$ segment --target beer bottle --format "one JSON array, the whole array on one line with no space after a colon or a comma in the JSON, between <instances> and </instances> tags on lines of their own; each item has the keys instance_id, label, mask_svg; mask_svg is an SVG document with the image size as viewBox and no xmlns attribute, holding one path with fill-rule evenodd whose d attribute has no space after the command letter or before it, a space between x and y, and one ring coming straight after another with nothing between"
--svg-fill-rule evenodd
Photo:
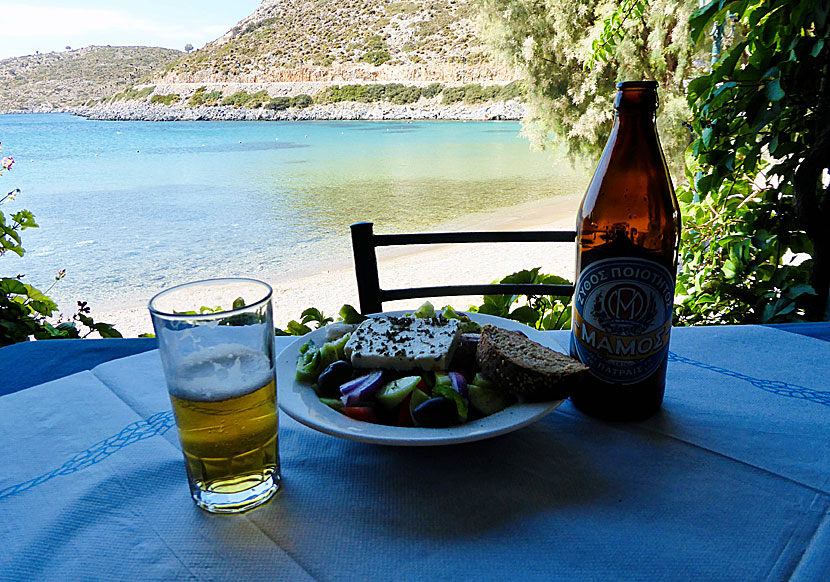
<instances>
[{"instance_id":1,"label":"beer bottle","mask_svg":"<svg viewBox=\"0 0 830 582\"><path fill-rule=\"evenodd\" d=\"M620 82L614 105L616 110L613 129L577 215L576 282L572 313L571 354L590 367L591 374L583 389L572 397L573 404L583 412L607 420L642 420L656 412L662 405L672 318L680 229L679 208L655 126L655 114L658 103L656 81Z\"/></svg>"}]
</instances>

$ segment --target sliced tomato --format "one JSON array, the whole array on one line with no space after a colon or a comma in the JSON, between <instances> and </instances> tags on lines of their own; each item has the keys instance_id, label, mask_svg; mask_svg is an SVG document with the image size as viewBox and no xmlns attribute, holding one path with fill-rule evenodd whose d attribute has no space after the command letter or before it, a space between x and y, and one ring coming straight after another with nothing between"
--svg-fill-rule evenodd
<instances>
[{"instance_id":1,"label":"sliced tomato","mask_svg":"<svg viewBox=\"0 0 830 582\"><path fill-rule=\"evenodd\" d=\"M342 411L345 415L353 419L366 422L379 423L379 420L374 409L372 407L364 406L354 406L352 407L344 407Z\"/></svg>"}]
</instances>

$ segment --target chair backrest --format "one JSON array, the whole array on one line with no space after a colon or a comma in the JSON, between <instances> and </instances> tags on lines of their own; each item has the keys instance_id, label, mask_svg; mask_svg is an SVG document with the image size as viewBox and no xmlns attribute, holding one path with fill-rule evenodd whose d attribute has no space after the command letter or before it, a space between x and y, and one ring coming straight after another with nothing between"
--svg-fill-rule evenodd
<instances>
[{"instance_id":1,"label":"chair backrest","mask_svg":"<svg viewBox=\"0 0 830 582\"><path fill-rule=\"evenodd\" d=\"M573 296L574 288L570 285L502 284L483 284L384 289L380 288L376 247L387 246L459 243L543 242L575 243L576 231L505 231L393 234L374 234L372 222L361 222L350 225L360 308L362 314L381 312L383 302L403 299L471 295L540 295Z\"/></svg>"}]
</instances>

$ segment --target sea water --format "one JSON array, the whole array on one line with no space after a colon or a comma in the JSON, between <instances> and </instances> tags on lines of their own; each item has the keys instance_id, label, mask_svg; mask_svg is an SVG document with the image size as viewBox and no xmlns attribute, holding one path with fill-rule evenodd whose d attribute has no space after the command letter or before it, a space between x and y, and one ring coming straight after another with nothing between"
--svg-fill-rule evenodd
<instances>
[{"instance_id":1,"label":"sea water","mask_svg":"<svg viewBox=\"0 0 830 582\"><path fill-rule=\"evenodd\" d=\"M70 307L74 300L117 301L132 297L141 302L163 288L186 281L223 276L268 277L326 259L350 261L349 224L359 221L374 221L378 233L428 230L471 214L582 191L586 182L585 172L549 151L533 151L518 122L115 122L93 121L66 114L0 115L1 155L15 157L13 170L0 178L0 195L19 187L18 199L2 207L6 215L23 208L33 211L40 228L23 231L24 258L7 253L0 262L0 276L26 275L23 280L45 291L61 268L67 275L49 294Z\"/></svg>"}]
</instances>

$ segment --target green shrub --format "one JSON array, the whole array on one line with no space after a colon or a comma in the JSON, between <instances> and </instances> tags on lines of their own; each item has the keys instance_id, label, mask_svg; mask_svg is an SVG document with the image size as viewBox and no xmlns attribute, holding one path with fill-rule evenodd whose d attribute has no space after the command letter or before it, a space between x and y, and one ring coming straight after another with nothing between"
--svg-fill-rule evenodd
<instances>
[{"instance_id":1,"label":"green shrub","mask_svg":"<svg viewBox=\"0 0 830 582\"><path fill-rule=\"evenodd\" d=\"M483 297L483 304L469 306L465 311L491 315L519 322L539 330L552 330L571 329L571 296L499 295L488 295ZM284 329L276 328L276 335L304 335L333 321L334 317L327 317L318 308L310 307L302 312L300 321L291 320ZM557 276L540 273L538 268L520 271L493 282L504 284L546 284L573 285L567 279ZM337 320L349 323L358 323L366 317L359 314L351 305L345 304L340 310ZM459 310L450 306L444 306L455 311Z\"/></svg>"},{"instance_id":2,"label":"green shrub","mask_svg":"<svg viewBox=\"0 0 830 582\"><path fill-rule=\"evenodd\" d=\"M571 296L544 296L492 295L483 297L483 303L479 306L470 306L466 311L488 314L517 321L540 330L569 329L571 325ZM525 270L514 273L494 282L502 284L541 284L572 285L570 281L559 276L542 274L539 267L529 270Z\"/></svg>"},{"instance_id":3,"label":"green shrub","mask_svg":"<svg viewBox=\"0 0 830 582\"><path fill-rule=\"evenodd\" d=\"M464 102L473 104L488 101L488 91L479 85L475 84L476 85L469 85L464 87Z\"/></svg>"},{"instance_id":4,"label":"green shrub","mask_svg":"<svg viewBox=\"0 0 830 582\"><path fill-rule=\"evenodd\" d=\"M398 104L408 104L413 103L419 100L421 96L421 90L417 87L409 86L411 87L403 87L388 99L393 103Z\"/></svg>"},{"instance_id":5,"label":"green shrub","mask_svg":"<svg viewBox=\"0 0 830 582\"><path fill-rule=\"evenodd\" d=\"M166 106L172 105L180 100L180 95L173 93L165 95L153 95L150 100L150 104L162 104Z\"/></svg>"},{"instance_id":6,"label":"green shrub","mask_svg":"<svg viewBox=\"0 0 830 582\"><path fill-rule=\"evenodd\" d=\"M266 91L262 90L252 94L248 94L246 90L241 90L221 100L221 105L231 105L235 107L258 108L271 101Z\"/></svg>"},{"instance_id":7,"label":"green shrub","mask_svg":"<svg viewBox=\"0 0 830 582\"><path fill-rule=\"evenodd\" d=\"M408 104L416 102L423 96L429 98L441 93L442 85L435 83L423 88L408 86L398 83L386 84L358 85L331 86L315 95L315 102L322 104L329 104L343 102L351 102L368 103L386 101L398 104Z\"/></svg>"},{"instance_id":8,"label":"green shrub","mask_svg":"<svg viewBox=\"0 0 830 582\"><path fill-rule=\"evenodd\" d=\"M241 90L221 100L221 105L231 105L235 107L244 107L250 97L246 90Z\"/></svg>"},{"instance_id":9,"label":"green shrub","mask_svg":"<svg viewBox=\"0 0 830 582\"><path fill-rule=\"evenodd\" d=\"M426 98L431 98L441 93L444 89L443 85L439 83L432 83L424 87L420 90L422 96Z\"/></svg>"},{"instance_id":10,"label":"green shrub","mask_svg":"<svg viewBox=\"0 0 830 582\"><path fill-rule=\"evenodd\" d=\"M267 103L264 106L266 109L278 111L284 110L289 108L291 104L291 99L287 97L274 97Z\"/></svg>"},{"instance_id":11,"label":"green shrub","mask_svg":"<svg viewBox=\"0 0 830 582\"><path fill-rule=\"evenodd\" d=\"M207 92L204 95L204 105L216 105L222 98L222 92L218 90Z\"/></svg>"},{"instance_id":12,"label":"green shrub","mask_svg":"<svg viewBox=\"0 0 830 582\"><path fill-rule=\"evenodd\" d=\"M524 96L526 92L526 88L523 81L517 80L501 87L498 98L500 100L507 101L513 99L519 98Z\"/></svg>"},{"instance_id":13,"label":"green shrub","mask_svg":"<svg viewBox=\"0 0 830 582\"><path fill-rule=\"evenodd\" d=\"M290 107L303 109L310 106L313 102L312 98L306 94L300 94L295 97L291 98L290 103Z\"/></svg>"},{"instance_id":14,"label":"green shrub","mask_svg":"<svg viewBox=\"0 0 830 582\"><path fill-rule=\"evenodd\" d=\"M385 40L381 36L375 35L374 36L367 38L362 47L366 52L364 54L361 60L374 65L380 65L390 60L390 56L388 50Z\"/></svg>"},{"instance_id":15,"label":"green shrub","mask_svg":"<svg viewBox=\"0 0 830 582\"><path fill-rule=\"evenodd\" d=\"M243 106L251 108L260 108L270 101L270 97L265 90L261 90L257 92L250 95L247 100Z\"/></svg>"},{"instance_id":16,"label":"green shrub","mask_svg":"<svg viewBox=\"0 0 830 582\"><path fill-rule=\"evenodd\" d=\"M432 98L441 94L444 105L462 102L473 104L494 101L503 101L515 98L524 94L523 82L517 81L504 86L495 85L486 87L476 84L448 88L439 83L433 83L424 87L407 86L399 83L383 84L331 86L315 95L315 102L322 104L330 104L342 102L351 102L366 103L386 101L397 104L410 104L418 101L421 97Z\"/></svg>"},{"instance_id":17,"label":"green shrub","mask_svg":"<svg viewBox=\"0 0 830 582\"><path fill-rule=\"evenodd\" d=\"M371 51L367 52L363 55L362 60L370 64L378 66L390 60L391 58L387 50L383 49L384 50L379 50Z\"/></svg>"},{"instance_id":18,"label":"green shrub","mask_svg":"<svg viewBox=\"0 0 830 582\"><path fill-rule=\"evenodd\" d=\"M442 93L442 103L446 105L452 104L460 102L464 100L466 91L464 87L452 87L448 88L445 88Z\"/></svg>"},{"instance_id":19,"label":"green shrub","mask_svg":"<svg viewBox=\"0 0 830 582\"><path fill-rule=\"evenodd\" d=\"M122 100L143 100L155 90L155 86L149 86L137 91L134 86L123 92L116 94L109 98L105 98L107 102L112 102Z\"/></svg>"},{"instance_id":20,"label":"green shrub","mask_svg":"<svg viewBox=\"0 0 830 582\"><path fill-rule=\"evenodd\" d=\"M205 99L204 98L206 90L205 86L200 86L188 100L188 105L192 107L196 107L204 104Z\"/></svg>"},{"instance_id":21,"label":"green shrub","mask_svg":"<svg viewBox=\"0 0 830 582\"><path fill-rule=\"evenodd\" d=\"M312 57L312 61L315 65L325 67L330 67L335 60L333 55L326 53L317 53Z\"/></svg>"},{"instance_id":22,"label":"green shrub","mask_svg":"<svg viewBox=\"0 0 830 582\"><path fill-rule=\"evenodd\" d=\"M130 97L133 99L142 100L149 96L155 90L155 86L149 86L137 91L136 90L134 97Z\"/></svg>"}]
</instances>

